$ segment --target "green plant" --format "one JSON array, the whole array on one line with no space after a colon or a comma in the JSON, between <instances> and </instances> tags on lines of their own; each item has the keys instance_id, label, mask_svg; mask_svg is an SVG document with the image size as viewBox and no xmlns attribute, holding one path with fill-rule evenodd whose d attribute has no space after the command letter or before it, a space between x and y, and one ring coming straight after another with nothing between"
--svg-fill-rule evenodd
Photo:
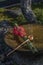
<instances>
[{"instance_id":1,"label":"green plant","mask_svg":"<svg viewBox=\"0 0 43 65\"><path fill-rule=\"evenodd\" d=\"M32 4L32 9L36 16L37 20L41 22L42 24L43 22L43 6L42 8L43 4L41 3L37 4L33 3L35 4Z\"/></svg>"}]
</instances>

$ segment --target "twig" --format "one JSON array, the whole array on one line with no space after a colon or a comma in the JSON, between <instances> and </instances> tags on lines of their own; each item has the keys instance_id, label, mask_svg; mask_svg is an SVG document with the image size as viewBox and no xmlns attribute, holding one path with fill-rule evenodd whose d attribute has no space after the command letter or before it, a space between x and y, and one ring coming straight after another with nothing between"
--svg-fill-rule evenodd
<instances>
[{"instance_id":1,"label":"twig","mask_svg":"<svg viewBox=\"0 0 43 65\"><path fill-rule=\"evenodd\" d=\"M13 51L10 52L6 55L8 56L14 52L23 45L30 40L28 39L16 47Z\"/></svg>"}]
</instances>

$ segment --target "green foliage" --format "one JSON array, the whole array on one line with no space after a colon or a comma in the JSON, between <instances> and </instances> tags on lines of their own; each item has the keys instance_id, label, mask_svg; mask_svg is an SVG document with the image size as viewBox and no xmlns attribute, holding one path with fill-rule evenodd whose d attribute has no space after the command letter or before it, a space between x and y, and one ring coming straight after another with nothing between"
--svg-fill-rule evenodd
<instances>
[{"instance_id":1,"label":"green foliage","mask_svg":"<svg viewBox=\"0 0 43 65\"><path fill-rule=\"evenodd\" d=\"M22 23L27 21L26 20L23 15L19 15L16 19L17 19L18 23Z\"/></svg>"},{"instance_id":2,"label":"green foliage","mask_svg":"<svg viewBox=\"0 0 43 65\"><path fill-rule=\"evenodd\" d=\"M0 12L4 12L6 10L4 8L0 8Z\"/></svg>"},{"instance_id":3,"label":"green foliage","mask_svg":"<svg viewBox=\"0 0 43 65\"><path fill-rule=\"evenodd\" d=\"M33 11L35 14L37 18L37 20L41 22L42 24L43 22L43 6L42 8L43 4L41 3L37 4L33 4L32 7Z\"/></svg>"},{"instance_id":4,"label":"green foliage","mask_svg":"<svg viewBox=\"0 0 43 65\"><path fill-rule=\"evenodd\" d=\"M15 22L19 24L26 22L26 20L24 16L22 15L24 14L19 15L18 17L14 18L8 15L3 13L4 12L7 10L3 8L0 8L0 20L5 20L3 19L7 20L12 21L11 24L13 27ZM32 5L32 9L36 16L37 20L41 22L42 24L43 22L43 3L38 3L40 4L34 3ZM18 7L13 7L10 9L15 10L16 9L17 10L20 8Z\"/></svg>"},{"instance_id":5,"label":"green foliage","mask_svg":"<svg viewBox=\"0 0 43 65\"><path fill-rule=\"evenodd\" d=\"M11 23L11 24L13 27L15 23L22 24L24 22L26 22L26 20L23 15L19 15L18 17L14 18L12 22Z\"/></svg>"}]
</instances>

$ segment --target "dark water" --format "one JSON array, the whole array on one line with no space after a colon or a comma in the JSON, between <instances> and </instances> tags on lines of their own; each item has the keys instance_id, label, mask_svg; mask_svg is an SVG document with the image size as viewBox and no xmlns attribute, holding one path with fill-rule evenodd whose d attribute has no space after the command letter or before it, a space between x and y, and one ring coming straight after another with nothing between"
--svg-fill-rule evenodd
<instances>
[{"instance_id":1,"label":"dark water","mask_svg":"<svg viewBox=\"0 0 43 65\"><path fill-rule=\"evenodd\" d=\"M20 65L43 65L43 54L38 54L40 55L36 56L29 54L29 52L19 52L17 51L15 52L8 57L3 63L1 59L0 60L0 65L17 65L15 64ZM3 56L12 50L9 46L6 45L3 39L4 39L4 34L2 34L5 32L3 32L1 33L0 34L0 57L2 55Z\"/></svg>"}]
</instances>

